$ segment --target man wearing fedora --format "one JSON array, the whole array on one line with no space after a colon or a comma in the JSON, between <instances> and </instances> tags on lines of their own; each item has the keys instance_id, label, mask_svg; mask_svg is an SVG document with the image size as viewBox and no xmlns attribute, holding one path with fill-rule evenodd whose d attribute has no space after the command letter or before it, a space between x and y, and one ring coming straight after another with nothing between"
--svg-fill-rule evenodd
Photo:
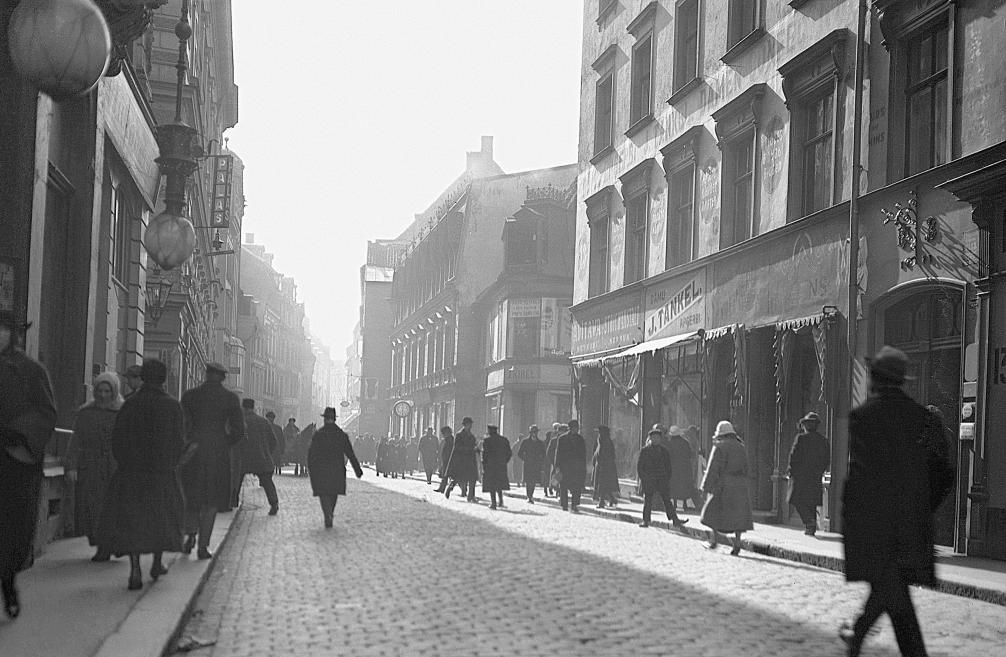
<instances>
[{"instance_id":1,"label":"man wearing fedora","mask_svg":"<svg viewBox=\"0 0 1006 657\"><path fill-rule=\"evenodd\" d=\"M792 485L789 494L789 502L796 510L805 526L805 535L814 536L816 532L816 509L822 503L822 476L830 465L830 448L827 439L817 431L821 421L818 413L810 412L799 420L800 433L795 437L789 458L789 475Z\"/></svg>"},{"instance_id":2,"label":"man wearing fedora","mask_svg":"<svg viewBox=\"0 0 1006 657\"><path fill-rule=\"evenodd\" d=\"M842 624L840 635L852 657L858 656L867 633L882 614L887 613L891 619L901 654L906 657L923 657L927 654L918 620L908 587L913 584L930 585L935 583L933 525L933 512L947 492L942 485L950 466L945 455L934 454L927 447L925 436L942 430L939 418L910 398L902 388L907 378L908 360L904 352L886 345L869 362L870 392L868 399L849 413L849 469L844 489L842 514L846 581L864 581L870 584L870 595L858 620Z\"/></svg>"},{"instance_id":3,"label":"man wearing fedora","mask_svg":"<svg viewBox=\"0 0 1006 657\"><path fill-rule=\"evenodd\" d=\"M346 478L345 463L348 458L358 479L363 476L363 471L348 436L336 423L337 416L335 408L327 407L322 414L324 425L316 431L312 437L307 456L308 469L313 495L319 498L326 530L332 528L334 511L338 496L346 494Z\"/></svg>"}]
</instances>

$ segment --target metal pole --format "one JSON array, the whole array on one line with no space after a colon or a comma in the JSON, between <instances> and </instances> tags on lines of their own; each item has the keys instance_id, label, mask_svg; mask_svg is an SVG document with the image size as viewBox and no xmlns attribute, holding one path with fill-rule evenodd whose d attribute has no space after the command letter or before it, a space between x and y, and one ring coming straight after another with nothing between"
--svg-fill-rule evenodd
<instances>
[{"instance_id":1,"label":"metal pole","mask_svg":"<svg viewBox=\"0 0 1006 657\"><path fill-rule=\"evenodd\" d=\"M867 11L867 0L860 0L859 5L854 84L854 110L851 194L849 216L848 307L847 328L849 404L850 409L854 401L854 383L858 336L857 332L858 316L859 206L860 184L863 168L861 163L862 153L862 127L863 83L865 64L865 35Z\"/></svg>"},{"instance_id":2,"label":"metal pole","mask_svg":"<svg viewBox=\"0 0 1006 657\"><path fill-rule=\"evenodd\" d=\"M191 37L192 31L188 18L189 8L189 0L182 0L180 16L179 20L175 27L175 34L179 41L178 52L178 60L176 64L177 76L175 119L176 123L182 123L182 97L185 75L187 68L187 40Z\"/></svg>"}]
</instances>

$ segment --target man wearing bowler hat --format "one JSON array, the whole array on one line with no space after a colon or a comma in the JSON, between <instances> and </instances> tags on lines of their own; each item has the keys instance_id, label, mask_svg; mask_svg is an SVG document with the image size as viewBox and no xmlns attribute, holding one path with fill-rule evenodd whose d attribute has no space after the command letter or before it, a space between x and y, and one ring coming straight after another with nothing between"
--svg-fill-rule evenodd
<instances>
[{"instance_id":1,"label":"man wearing bowler hat","mask_svg":"<svg viewBox=\"0 0 1006 657\"><path fill-rule=\"evenodd\" d=\"M827 439L817 431L821 421L818 413L810 412L799 420L800 433L795 437L789 459L789 474L792 484L789 494L789 502L796 510L805 526L805 535L814 536L816 532L816 509L822 503L822 476L830 465L830 448Z\"/></svg>"},{"instance_id":2,"label":"man wearing bowler hat","mask_svg":"<svg viewBox=\"0 0 1006 657\"><path fill-rule=\"evenodd\" d=\"M324 424L313 434L307 455L308 468L313 495L319 498L325 528L330 529L333 525L333 516L338 496L346 494L346 459L351 463L357 478L362 478L363 472L348 436L336 423L337 416L335 408L327 407L322 414Z\"/></svg>"}]
</instances>

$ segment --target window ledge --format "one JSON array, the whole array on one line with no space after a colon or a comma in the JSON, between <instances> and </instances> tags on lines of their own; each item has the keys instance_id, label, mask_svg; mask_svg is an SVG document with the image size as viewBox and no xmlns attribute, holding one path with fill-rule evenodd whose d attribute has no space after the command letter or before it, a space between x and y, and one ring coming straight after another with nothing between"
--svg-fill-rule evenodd
<instances>
[{"instance_id":1,"label":"window ledge","mask_svg":"<svg viewBox=\"0 0 1006 657\"><path fill-rule=\"evenodd\" d=\"M617 0L612 0L605 5L602 0L602 4L599 8L599 12L595 22L596 22L599 32L603 29L604 24L617 6Z\"/></svg>"},{"instance_id":2,"label":"window ledge","mask_svg":"<svg viewBox=\"0 0 1006 657\"><path fill-rule=\"evenodd\" d=\"M593 155L590 159L590 163L595 165L606 158L610 154L614 152L614 149L612 145L608 145Z\"/></svg>"},{"instance_id":3,"label":"window ledge","mask_svg":"<svg viewBox=\"0 0 1006 657\"><path fill-rule=\"evenodd\" d=\"M682 100L702 84L703 80L702 76L696 76L673 92L666 102L670 105L674 105Z\"/></svg>"},{"instance_id":4,"label":"window ledge","mask_svg":"<svg viewBox=\"0 0 1006 657\"><path fill-rule=\"evenodd\" d=\"M635 121L625 132L625 136L630 138L637 134L646 128L647 126L655 121L654 115L651 113L647 113L647 114Z\"/></svg>"},{"instance_id":5,"label":"window ledge","mask_svg":"<svg viewBox=\"0 0 1006 657\"><path fill-rule=\"evenodd\" d=\"M766 33L763 27L757 27L735 44L728 49L721 58L722 62L729 64L736 60L756 42L762 38Z\"/></svg>"}]
</instances>

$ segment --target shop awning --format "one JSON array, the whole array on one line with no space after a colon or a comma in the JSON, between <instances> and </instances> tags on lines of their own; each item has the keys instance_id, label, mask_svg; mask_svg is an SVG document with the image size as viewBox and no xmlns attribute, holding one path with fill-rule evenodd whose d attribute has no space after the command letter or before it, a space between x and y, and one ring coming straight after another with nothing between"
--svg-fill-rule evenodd
<instances>
[{"instance_id":1,"label":"shop awning","mask_svg":"<svg viewBox=\"0 0 1006 657\"><path fill-rule=\"evenodd\" d=\"M822 312L811 316L780 321L776 323L776 329L780 331L789 330L797 331L802 328L815 326L821 322L825 316Z\"/></svg>"},{"instance_id":2,"label":"shop awning","mask_svg":"<svg viewBox=\"0 0 1006 657\"><path fill-rule=\"evenodd\" d=\"M613 348L607 349L585 354L575 354L570 357L572 364L579 367L595 367L600 366L603 359L616 355L627 347L620 346Z\"/></svg>"},{"instance_id":3,"label":"shop awning","mask_svg":"<svg viewBox=\"0 0 1006 657\"><path fill-rule=\"evenodd\" d=\"M704 331L698 330L687 333L667 337L659 338L643 342L628 348L623 351L603 358L605 360L616 358L634 356L654 352L673 345L696 340L701 339Z\"/></svg>"},{"instance_id":4,"label":"shop awning","mask_svg":"<svg viewBox=\"0 0 1006 657\"><path fill-rule=\"evenodd\" d=\"M705 331L704 338L707 341L718 339L731 333L737 329L740 325L736 324L730 324Z\"/></svg>"}]
</instances>

